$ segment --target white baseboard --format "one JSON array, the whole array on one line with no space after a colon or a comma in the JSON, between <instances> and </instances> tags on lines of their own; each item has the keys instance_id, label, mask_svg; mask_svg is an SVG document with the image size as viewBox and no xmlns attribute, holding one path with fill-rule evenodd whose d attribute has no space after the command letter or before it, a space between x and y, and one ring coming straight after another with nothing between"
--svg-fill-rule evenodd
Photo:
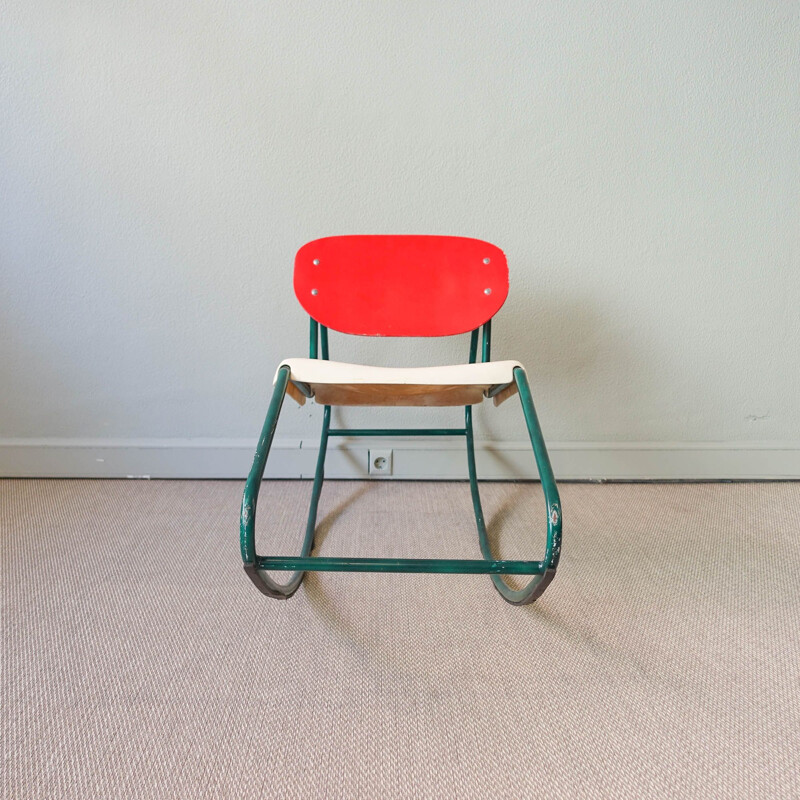
<instances>
[{"instance_id":1,"label":"white baseboard","mask_svg":"<svg viewBox=\"0 0 800 800\"><path fill-rule=\"evenodd\" d=\"M162 478L245 478L252 462L256 440L230 439L0 439L0 477ZM669 443L620 443L552 442L547 445L555 474L561 480L800 479L800 442ZM367 478L369 448L393 449L393 479L459 480L467 477L464 442L460 439L394 439L330 440L326 468L327 478ZM528 441L514 442L476 442L476 454L479 477L492 480L536 479L535 465ZM307 478L313 476L318 448L316 440L275 440L265 474L269 478Z\"/></svg>"}]
</instances>

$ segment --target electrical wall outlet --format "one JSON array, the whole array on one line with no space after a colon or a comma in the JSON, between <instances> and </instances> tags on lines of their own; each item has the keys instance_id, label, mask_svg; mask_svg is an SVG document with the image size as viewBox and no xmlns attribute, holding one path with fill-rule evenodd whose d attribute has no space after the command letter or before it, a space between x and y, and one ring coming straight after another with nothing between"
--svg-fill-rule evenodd
<instances>
[{"instance_id":1,"label":"electrical wall outlet","mask_svg":"<svg viewBox=\"0 0 800 800\"><path fill-rule=\"evenodd\" d=\"M393 449L377 449L375 450L369 450L369 475L392 475Z\"/></svg>"}]
</instances>

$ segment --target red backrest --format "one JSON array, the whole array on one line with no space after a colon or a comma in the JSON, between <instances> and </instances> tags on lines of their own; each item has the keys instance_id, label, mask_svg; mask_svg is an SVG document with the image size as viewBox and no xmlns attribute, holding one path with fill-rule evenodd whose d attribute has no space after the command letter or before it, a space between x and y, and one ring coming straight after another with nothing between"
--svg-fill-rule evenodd
<instances>
[{"instance_id":1,"label":"red backrest","mask_svg":"<svg viewBox=\"0 0 800 800\"><path fill-rule=\"evenodd\" d=\"M308 243L298 251L295 262L294 289L300 304L313 318L331 329L345 333L374 336L442 336L470 332L493 317L502 306L508 294L508 270L505 255L498 247L477 239L448 236L375 235L354 235L322 238Z\"/></svg>"}]
</instances>

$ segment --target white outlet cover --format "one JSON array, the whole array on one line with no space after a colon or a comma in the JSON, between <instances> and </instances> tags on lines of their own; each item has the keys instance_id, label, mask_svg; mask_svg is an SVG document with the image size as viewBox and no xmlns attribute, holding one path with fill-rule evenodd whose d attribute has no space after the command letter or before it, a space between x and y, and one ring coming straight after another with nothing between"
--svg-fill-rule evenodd
<instances>
[{"instance_id":1,"label":"white outlet cover","mask_svg":"<svg viewBox=\"0 0 800 800\"><path fill-rule=\"evenodd\" d=\"M393 465L393 449L372 449L368 451L369 453L369 467L368 471L370 475L392 475Z\"/></svg>"}]
</instances>

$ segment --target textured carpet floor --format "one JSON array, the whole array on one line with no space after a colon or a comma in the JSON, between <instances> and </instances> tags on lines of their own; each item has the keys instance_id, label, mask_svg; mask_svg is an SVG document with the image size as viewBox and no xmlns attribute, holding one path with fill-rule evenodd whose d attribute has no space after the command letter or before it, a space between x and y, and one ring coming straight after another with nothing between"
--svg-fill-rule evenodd
<instances>
[{"instance_id":1,"label":"textured carpet floor","mask_svg":"<svg viewBox=\"0 0 800 800\"><path fill-rule=\"evenodd\" d=\"M537 604L520 608L504 603L486 576L312 574L291 601L274 601L259 594L243 574L238 555L237 519L242 483L228 482L2 481L2 792L6 798L487 798L800 797L800 484L563 485L564 554L556 580ZM479 556L467 484L330 482L322 492L320 553L335 555ZM501 557L541 557L545 515L537 484L486 484L485 508ZM259 536L262 552L287 553L299 546L308 483L266 482L260 498Z\"/></svg>"}]
</instances>

